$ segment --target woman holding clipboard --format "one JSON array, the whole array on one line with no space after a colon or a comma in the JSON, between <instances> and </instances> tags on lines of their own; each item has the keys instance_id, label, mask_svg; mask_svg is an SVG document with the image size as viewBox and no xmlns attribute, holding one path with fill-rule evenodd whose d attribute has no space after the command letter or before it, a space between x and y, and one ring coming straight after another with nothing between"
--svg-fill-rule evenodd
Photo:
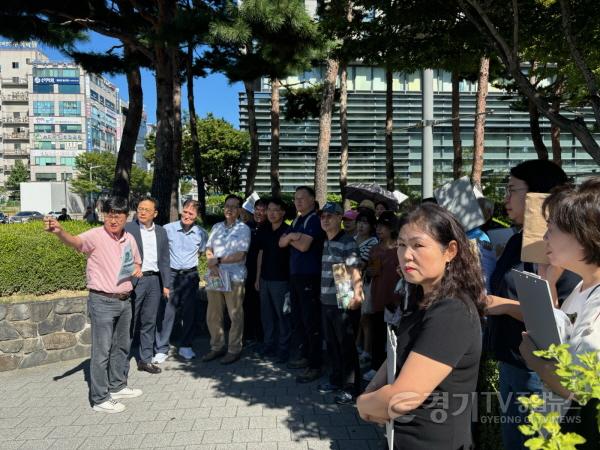
<instances>
[{"instance_id":1,"label":"woman holding clipboard","mask_svg":"<svg viewBox=\"0 0 600 450\"><path fill-rule=\"evenodd\" d=\"M600 352L600 227L600 176L586 180L579 188L565 187L554 192L545 200L543 208L548 222L548 229L544 238L547 244L548 256L551 265L569 270L580 276L582 280L575 288L562 305L560 309L569 316L573 327L566 343L570 344L570 350L576 360L578 354L589 352ZM575 399L575 408L572 407L562 425L562 432L575 432L586 438L586 443L578 446L578 449L600 449L600 434L596 417L596 406L599 400L592 400L583 407L577 404ZM550 389L564 398L572 398L573 394L561 385L553 362L534 356L532 352L536 349L529 337L524 333L520 351L528 367L536 372Z\"/></svg>"},{"instance_id":2,"label":"woman holding clipboard","mask_svg":"<svg viewBox=\"0 0 600 450\"><path fill-rule=\"evenodd\" d=\"M481 335L480 316L483 312L485 299L484 281L479 263L459 222L446 210L434 204L423 204L407 216L400 230L398 241L398 260L404 279L409 285L408 304L396 329L397 343L396 380L390 384L386 383L387 364L383 364L363 394L357 400L357 407L362 420L382 424L394 418L394 449L446 449L451 450L472 448L471 417L481 352Z\"/></svg>"}]
</instances>

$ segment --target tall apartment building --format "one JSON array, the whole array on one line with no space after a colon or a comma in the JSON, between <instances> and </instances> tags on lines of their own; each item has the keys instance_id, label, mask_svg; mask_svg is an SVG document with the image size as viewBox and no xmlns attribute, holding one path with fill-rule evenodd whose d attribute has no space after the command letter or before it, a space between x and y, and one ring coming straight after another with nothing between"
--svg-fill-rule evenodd
<instances>
[{"instance_id":1,"label":"tall apartment building","mask_svg":"<svg viewBox=\"0 0 600 450\"><path fill-rule=\"evenodd\" d=\"M123 111L127 109L127 103L120 98L119 89L101 76L85 72L82 68L70 61L52 61L42 52L37 49L36 42L22 43L0 42L0 187L4 184L16 160L20 159L29 166L31 181L59 181L71 179L74 175L75 157L85 151L109 151L117 154L124 121ZM142 126L139 134L142 145L146 132L146 127ZM136 156L136 161L145 166L143 159Z\"/></svg>"},{"instance_id":2,"label":"tall apartment building","mask_svg":"<svg viewBox=\"0 0 600 450\"><path fill-rule=\"evenodd\" d=\"M349 182L372 181L385 185L385 74L383 68L358 65L348 67ZM487 104L488 112L485 136L485 170L499 174L506 173L510 167L524 160L537 158L530 134L528 113L512 110L506 93L491 86ZM420 74L395 73L393 79L394 98L393 103L393 144L396 179L414 186L421 184L421 130L413 126L422 120ZM314 166L318 137L318 119L296 122L285 121L282 114L280 141L280 174L283 191L290 191L300 184L312 184L314 179ZM437 69L434 74L434 119L444 121L434 127L434 181L439 185L452 177L453 149L451 123L451 89L450 74ZM260 160L256 183L257 191L269 191L270 99L270 88L268 78L262 78L255 96L257 123L260 146ZM594 172L598 167L571 134L563 131L561 138L563 166L568 174L575 176ZM460 87L461 137L466 159L472 154L476 83L464 81ZM328 171L328 185L331 192L339 191L339 165L340 151L339 114L336 110L331 127L331 142ZM289 84L321 82L324 75L324 68L315 68L310 71L283 81ZM239 95L241 129L248 129L248 120L246 97L242 91ZM541 124L544 142L551 148L549 122L542 118ZM592 124L591 112L584 112L584 117L588 115ZM282 110L286 101L282 97Z\"/></svg>"}]
</instances>

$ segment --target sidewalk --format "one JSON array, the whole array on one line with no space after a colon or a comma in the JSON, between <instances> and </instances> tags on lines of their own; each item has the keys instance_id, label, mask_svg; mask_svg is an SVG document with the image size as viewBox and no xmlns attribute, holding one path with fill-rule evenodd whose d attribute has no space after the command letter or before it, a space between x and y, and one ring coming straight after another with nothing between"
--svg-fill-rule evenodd
<instances>
[{"instance_id":1,"label":"sidewalk","mask_svg":"<svg viewBox=\"0 0 600 450\"><path fill-rule=\"evenodd\" d=\"M360 420L353 406L334 405L332 395L321 395L316 392L316 382L309 385L295 384L296 372L256 358L246 351L241 361L229 366L221 366L218 362L202 363L198 361L183 363L171 358L162 365L163 372L157 376L137 371L134 362L130 377L130 386L143 389L144 395L136 399L122 400L128 409L120 414L105 414L94 412L89 405L87 377L90 360L77 360L0 374L0 449L76 449L166 448L247 450L320 449L359 450L384 449L385 443L380 430ZM199 355L208 350L208 342L202 339L194 349Z\"/></svg>"}]
</instances>

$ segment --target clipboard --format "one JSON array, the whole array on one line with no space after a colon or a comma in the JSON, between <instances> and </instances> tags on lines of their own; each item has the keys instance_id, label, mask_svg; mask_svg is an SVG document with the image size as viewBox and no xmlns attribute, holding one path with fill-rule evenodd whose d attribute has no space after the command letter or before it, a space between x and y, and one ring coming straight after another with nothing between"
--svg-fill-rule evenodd
<instances>
[{"instance_id":1,"label":"clipboard","mask_svg":"<svg viewBox=\"0 0 600 450\"><path fill-rule=\"evenodd\" d=\"M554 309L550 289L547 281L534 274L513 269L512 272L522 311L526 329L533 342L537 348L545 350L552 344L561 344L561 340L554 314Z\"/></svg>"}]
</instances>

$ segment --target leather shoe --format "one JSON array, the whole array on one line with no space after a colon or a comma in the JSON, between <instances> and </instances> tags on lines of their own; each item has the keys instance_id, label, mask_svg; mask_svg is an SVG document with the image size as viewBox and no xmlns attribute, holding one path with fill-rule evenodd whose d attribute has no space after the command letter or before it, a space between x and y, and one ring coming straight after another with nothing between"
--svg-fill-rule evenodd
<instances>
[{"instance_id":1,"label":"leather shoe","mask_svg":"<svg viewBox=\"0 0 600 450\"><path fill-rule=\"evenodd\" d=\"M223 349L218 351L212 350L208 353L203 356L201 360L203 361L201 362L209 362L218 358L225 355L226 353L227 352Z\"/></svg>"},{"instance_id":2,"label":"leather shoe","mask_svg":"<svg viewBox=\"0 0 600 450\"><path fill-rule=\"evenodd\" d=\"M161 373L162 370L154 364L150 363L139 362L138 365L138 371L143 371L147 372L151 374L157 374Z\"/></svg>"},{"instance_id":3,"label":"leather shoe","mask_svg":"<svg viewBox=\"0 0 600 450\"><path fill-rule=\"evenodd\" d=\"M227 353L227 355L221 359L220 364L224 365L231 364L235 362L240 359L240 353Z\"/></svg>"}]
</instances>

